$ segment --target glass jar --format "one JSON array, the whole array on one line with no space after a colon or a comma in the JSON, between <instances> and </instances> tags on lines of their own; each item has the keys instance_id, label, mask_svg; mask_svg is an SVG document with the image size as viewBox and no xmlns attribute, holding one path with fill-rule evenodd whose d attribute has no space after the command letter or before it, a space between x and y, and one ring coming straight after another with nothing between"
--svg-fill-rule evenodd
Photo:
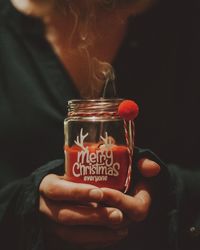
<instances>
[{"instance_id":1,"label":"glass jar","mask_svg":"<svg viewBox=\"0 0 200 250\"><path fill-rule=\"evenodd\" d=\"M65 155L65 169L66 179L73 182L92 184L99 187L107 187L119 190L123 192L127 192L130 181L132 162L134 129L133 122L127 122L118 116L118 106L124 100L120 99L105 99L80 100L72 100L68 102L68 116L64 122L65 143L64 147Z\"/></svg>"}]
</instances>

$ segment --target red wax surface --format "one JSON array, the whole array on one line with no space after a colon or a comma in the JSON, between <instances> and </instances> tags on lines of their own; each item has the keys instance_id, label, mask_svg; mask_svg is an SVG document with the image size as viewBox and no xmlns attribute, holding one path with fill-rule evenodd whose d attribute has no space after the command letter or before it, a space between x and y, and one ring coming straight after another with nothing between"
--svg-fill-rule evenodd
<instances>
[{"instance_id":1,"label":"red wax surface","mask_svg":"<svg viewBox=\"0 0 200 250\"><path fill-rule=\"evenodd\" d=\"M86 150L81 149L79 146L75 145L71 147L65 146L65 168L67 180L78 183L82 183L91 184L100 187L106 187L124 191L124 186L127 176L128 169L129 165L129 152L127 146L119 146L115 145L108 149L107 151L104 146L100 146L96 144L89 144L85 145Z\"/></svg>"}]
</instances>

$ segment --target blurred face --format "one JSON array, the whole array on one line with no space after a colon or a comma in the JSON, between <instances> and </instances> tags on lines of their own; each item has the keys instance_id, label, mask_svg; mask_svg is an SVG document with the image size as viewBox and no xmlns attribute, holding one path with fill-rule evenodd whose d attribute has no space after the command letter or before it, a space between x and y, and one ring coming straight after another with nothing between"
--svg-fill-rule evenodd
<instances>
[{"instance_id":1,"label":"blurred face","mask_svg":"<svg viewBox=\"0 0 200 250\"><path fill-rule=\"evenodd\" d=\"M18 7L18 9L33 15L40 16L47 15L51 13L67 13L71 9L77 11L83 15L88 14L94 11L101 14L105 12L105 14L110 13L116 12L121 15L122 18L131 15L136 15L143 11L152 5L152 4L158 0L11 0L14 5Z\"/></svg>"},{"instance_id":2,"label":"blurred face","mask_svg":"<svg viewBox=\"0 0 200 250\"><path fill-rule=\"evenodd\" d=\"M58 11L64 13L62 19L60 22L63 26L61 34L68 33L63 40L63 45L67 47L67 55L65 48L60 54L64 62L74 81L77 85L80 92L81 96L93 98L98 97L103 85L107 80L105 79L114 79L113 74L114 71L111 64L122 42L126 32L127 18L131 15L136 15L148 8L155 0L56 0L55 2ZM60 26L57 30L61 31ZM65 15L66 21L63 18Z\"/></svg>"}]
</instances>

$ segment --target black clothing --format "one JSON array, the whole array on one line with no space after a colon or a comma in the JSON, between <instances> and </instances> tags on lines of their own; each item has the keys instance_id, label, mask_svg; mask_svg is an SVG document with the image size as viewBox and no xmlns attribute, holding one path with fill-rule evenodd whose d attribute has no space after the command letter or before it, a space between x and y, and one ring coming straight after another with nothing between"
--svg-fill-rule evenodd
<instances>
[{"instance_id":1,"label":"black clothing","mask_svg":"<svg viewBox=\"0 0 200 250\"><path fill-rule=\"evenodd\" d=\"M198 46L198 9L193 0L188 7L186 1L181 1L181 7L179 0L172 2L168 1L159 4L150 11L136 18L130 17L128 33L113 64L118 78L117 86L120 97L134 99L138 102L141 112L136 124L136 143L142 147L149 147L159 155L168 165L168 173L164 164L152 153L148 151L137 151L137 159L146 156L159 162L162 167L161 174L152 181L159 191L148 220L137 226L137 235L129 237L127 241L122 243L121 249L153 249L199 249L198 227L200 229L199 209L200 187L200 179L198 149L200 136L199 129L199 122L197 118L200 96L198 89L199 74L196 62L200 53ZM44 29L42 23L38 19L25 16L17 11L8 0L0 0L0 130L0 184L2 188L0 192L0 231L2 239L3 249L29 249L42 250L46 248L40 217L38 213L38 186L43 177L50 173L62 174L64 170L63 163L63 121L66 115L66 102L71 99L80 97L68 75L51 47L44 37ZM182 170L168 163L181 164L186 170ZM184 16L187 12L193 18L185 20ZM193 231L191 239L189 233L191 226ZM37 168L47 162L51 162L43 167ZM187 166L194 169L191 171L187 170Z\"/></svg>"}]
</instances>

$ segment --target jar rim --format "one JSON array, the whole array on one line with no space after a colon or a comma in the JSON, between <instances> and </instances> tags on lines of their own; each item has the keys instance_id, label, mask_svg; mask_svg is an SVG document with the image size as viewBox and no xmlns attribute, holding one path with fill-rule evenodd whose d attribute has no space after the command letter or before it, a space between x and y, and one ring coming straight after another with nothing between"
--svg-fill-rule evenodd
<instances>
[{"instance_id":1,"label":"jar rim","mask_svg":"<svg viewBox=\"0 0 200 250\"><path fill-rule=\"evenodd\" d=\"M75 116L80 115L84 116L88 115L99 116L105 115L112 116L112 115L116 116L118 112L118 108L123 99L119 98L105 99L107 98L101 98L99 99L76 99L68 101L68 116Z\"/></svg>"},{"instance_id":2,"label":"jar rim","mask_svg":"<svg viewBox=\"0 0 200 250\"><path fill-rule=\"evenodd\" d=\"M117 102L115 103L121 102L125 99L121 98L99 98L97 99L73 99L68 101L68 105L73 104L78 104L83 102L86 103L102 103L107 102L105 103L110 103Z\"/></svg>"}]
</instances>

